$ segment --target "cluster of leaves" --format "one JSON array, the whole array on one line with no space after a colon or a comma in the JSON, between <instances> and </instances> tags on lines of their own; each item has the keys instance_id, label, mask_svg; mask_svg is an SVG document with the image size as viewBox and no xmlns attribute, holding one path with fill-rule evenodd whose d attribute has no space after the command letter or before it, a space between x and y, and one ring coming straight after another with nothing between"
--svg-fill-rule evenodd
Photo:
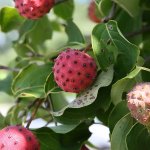
<instances>
[{"instance_id":1,"label":"cluster of leaves","mask_svg":"<svg viewBox=\"0 0 150 150\"><path fill-rule=\"evenodd\" d=\"M87 39L82 33L74 21L73 15L75 2L72 0L64 0L55 5L53 9L53 14L55 19L51 19L51 13L38 20L27 20L21 17L15 8L11 7L5 7L0 10L0 23L1 31L5 33L15 29L19 33L19 38L13 42L13 48L17 54L17 58L10 64L13 68L6 78L0 81L0 90L16 97L16 104L10 108L6 117L0 115L1 120L0 124L0 128L12 124L22 124L27 123L28 127L32 120L38 118L44 119L47 123L44 127L34 131L38 138L41 144L41 150L79 150L84 142L89 138L90 134L88 128L93 123L96 116L104 125L108 126L110 130L111 146L111 150L140 150L145 144L145 150L149 149L150 138L145 127L139 124L131 117L126 104L126 94L138 82L150 81L149 75L150 69L150 51L149 47L150 39L150 23L149 19L150 13L150 6L148 0L111 0L95 0L100 14L104 21L95 25L90 36L91 40ZM82 50L87 48L91 45L89 52L95 59L99 68L97 78L94 84L85 91L78 95L62 91L55 83L52 70L54 58L63 50L67 47L70 47ZM45 44L47 40L52 40L54 31L61 33L65 32L68 38L67 42L62 44L62 47L50 50ZM62 123L54 127L47 127L49 122Z\"/></svg>"}]
</instances>

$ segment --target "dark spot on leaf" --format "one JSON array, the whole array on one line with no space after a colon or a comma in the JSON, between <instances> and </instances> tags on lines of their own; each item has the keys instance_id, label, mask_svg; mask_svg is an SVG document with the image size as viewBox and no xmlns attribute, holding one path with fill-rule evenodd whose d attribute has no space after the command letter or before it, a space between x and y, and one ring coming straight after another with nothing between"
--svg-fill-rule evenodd
<instances>
[{"instance_id":1,"label":"dark spot on leaf","mask_svg":"<svg viewBox=\"0 0 150 150\"><path fill-rule=\"evenodd\" d=\"M91 96L90 99L95 99L95 97L93 96Z\"/></svg>"},{"instance_id":2,"label":"dark spot on leaf","mask_svg":"<svg viewBox=\"0 0 150 150\"><path fill-rule=\"evenodd\" d=\"M82 101L80 98L78 101L77 99L77 104L80 105L81 105Z\"/></svg>"}]
</instances>

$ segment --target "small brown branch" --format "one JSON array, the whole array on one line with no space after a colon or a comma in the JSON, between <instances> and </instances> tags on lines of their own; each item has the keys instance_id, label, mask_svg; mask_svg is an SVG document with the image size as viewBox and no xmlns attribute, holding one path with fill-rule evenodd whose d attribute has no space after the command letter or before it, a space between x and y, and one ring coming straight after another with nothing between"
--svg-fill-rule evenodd
<instances>
[{"instance_id":1,"label":"small brown branch","mask_svg":"<svg viewBox=\"0 0 150 150\"><path fill-rule=\"evenodd\" d=\"M43 98L42 100L38 100L36 103L37 103L37 105L29 120L26 126L27 130L28 129L33 119L34 119L37 112L40 106L43 102Z\"/></svg>"},{"instance_id":2,"label":"small brown branch","mask_svg":"<svg viewBox=\"0 0 150 150\"><path fill-rule=\"evenodd\" d=\"M38 100L39 102L39 99L35 99L34 101L27 106L27 110L22 111L24 112L18 117L21 118L26 115L28 110L32 108L37 102Z\"/></svg>"},{"instance_id":3,"label":"small brown branch","mask_svg":"<svg viewBox=\"0 0 150 150\"><path fill-rule=\"evenodd\" d=\"M143 26L139 31L135 31L127 34L126 37L133 37L146 32L150 32L150 26Z\"/></svg>"},{"instance_id":4,"label":"small brown branch","mask_svg":"<svg viewBox=\"0 0 150 150\"><path fill-rule=\"evenodd\" d=\"M66 1L69 1L67 0L55 0L55 5L57 5Z\"/></svg>"},{"instance_id":5,"label":"small brown branch","mask_svg":"<svg viewBox=\"0 0 150 150\"><path fill-rule=\"evenodd\" d=\"M82 50L85 52L86 52L92 49L92 44L91 43L84 49Z\"/></svg>"},{"instance_id":6,"label":"small brown branch","mask_svg":"<svg viewBox=\"0 0 150 150\"><path fill-rule=\"evenodd\" d=\"M112 7L110 11L109 15L104 18L103 18L102 22L106 23L107 22L112 19L113 19L116 13L115 14L116 10L116 4L114 3L113 2Z\"/></svg>"},{"instance_id":7,"label":"small brown branch","mask_svg":"<svg viewBox=\"0 0 150 150\"><path fill-rule=\"evenodd\" d=\"M6 70L15 72L19 72L20 69L16 68L11 68L6 66L0 65L0 70Z\"/></svg>"}]
</instances>

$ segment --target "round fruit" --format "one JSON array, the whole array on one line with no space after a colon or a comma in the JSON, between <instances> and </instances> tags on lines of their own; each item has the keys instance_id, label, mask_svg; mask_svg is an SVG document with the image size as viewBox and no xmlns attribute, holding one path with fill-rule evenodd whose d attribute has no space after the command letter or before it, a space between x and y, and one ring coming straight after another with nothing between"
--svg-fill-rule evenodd
<instances>
[{"instance_id":1,"label":"round fruit","mask_svg":"<svg viewBox=\"0 0 150 150\"><path fill-rule=\"evenodd\" d=\"M97 67L94 59L89 55L84 52L82 52L78 50L70 49L66 49L68 50L64 51L56 58L53 70L54 74L54 78L59 87L68 92L78 93L84 90L92 84L96 76L97 72Z\"/></svg>"},{"instance_id":2,"label":"round fruit","mask_svg":"<svg viewBox=\"0 0 150 150\"><path fill-rule=\"evenodd\" d=\"M38 141L33 133L27 129L21 126L10 126L3 128L0 132L0 150L40 150L40 146Z\"/></svg>"},{"instance_id":3,"label":"round fruit","mask_svg":"<svg viewBox=\"0 0 150 150\"><path fill-rule=\"evenodd\" d=\"M128 106L128 107L130 111L132 116L139 122L144 125L150 125L150 82L145 82L147 83L142 83L138 84L127 94Z\"/></svg>"},{"instance_id":4,"label":"round fruit","mask_svg":"<svg viewBox=\"0 0 150 150\"><path fill-rule=\"evenodd\" d=\"M95 2L92 0L91 1L88 8L88 15L91 21L98 23L102 22L100 21L102 20L98 17L97 12L98 12Z\"/></svg>"},{"instance_id":5,"label":"round fruit","mask_svg":"<svg viewBox=\"0 0 150 150\"><path fill-rule=\"evenodd\" d=\"M38 19L43 16L50 11L50 9L54 6L55 0L15 0L15 6L18 10L21 16L22 16L29 19Z\"/></svg>"}]
</instances>

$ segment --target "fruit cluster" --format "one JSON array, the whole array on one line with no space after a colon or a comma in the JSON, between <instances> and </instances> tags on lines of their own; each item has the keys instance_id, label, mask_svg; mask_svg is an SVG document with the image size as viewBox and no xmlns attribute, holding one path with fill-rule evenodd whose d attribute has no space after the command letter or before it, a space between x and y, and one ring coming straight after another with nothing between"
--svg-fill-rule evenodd
<instances>
[{"instance_id":1,"label":"fruit cluster","mask_svg":"<svg viewBox=\"0 0 150 150\"><path fill-rule=\"evenodd\" d=\"M67 49L67 50L60 53L58 57L55 59L55 63L53 68L54 76L55 80L59 87L61 87L64 91L68 92L72 92L77 93L81 92L91 85L93 82L96 76L97 72L97 68L95 60L89 55L84 52L82 52L78 50L71 49Z\"/></svg>"},{"instance_id":2,"label":"fruit cluster","mask_svg":"<svg viewBox=\"0 0 150 150\"><path fill-rule=\"evenodd\" d=\"M15 0L15 6L18 10L21 16L22 16L29 19L38 19L48 13L53 6L54 6L55 0Z\"/></svg>"},{"instance_id":3,"label":"fruit cluster","mask_svg":"<svg viewBox=\"0 0 150 150\"><path fill-rule=\"evenodd\" d=\"M33 133L27 129L21 126L10 126L3 128L0 132L0 150L40 150L40 145L37 139Z\"/></svg>"},{"instance_id":4,"label":"fruit cluster","mask_svg":"<svg viewBox=\"0 0 150 150\"><path fill-rule=\"evenodd\" d=\"M138 84L127 94L128 106L128 107L130 111L132 116L139 122L144 125L150 125L150 82L145 82L147 83L142 83Z\"/></svg>"}]
</instances>

